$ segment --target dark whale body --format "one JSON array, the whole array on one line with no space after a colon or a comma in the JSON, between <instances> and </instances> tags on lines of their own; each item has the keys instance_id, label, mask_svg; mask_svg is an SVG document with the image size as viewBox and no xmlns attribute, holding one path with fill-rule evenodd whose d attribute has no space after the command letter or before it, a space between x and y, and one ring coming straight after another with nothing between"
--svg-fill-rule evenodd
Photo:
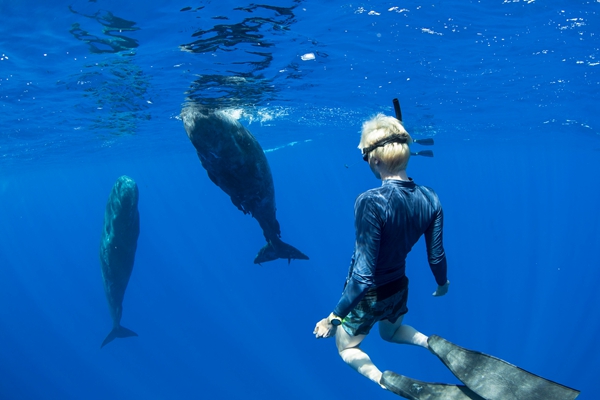
<instances>
[{"instance_id":1,"label":"dark whale body","mask_svg":"<svg viewBox=\"0 0 600 400\"><path fill-rule=\"evenodd\" d=\"M137 240L139 235L138 188L134 180L126 176L121 176L113 186L106 206L105 215L100 247L100 257L101 269L104 287L113 323L113 328L103 342L102 347L116 338L121 338L133 336L138 336L136 333L120 325L122 314L122 304L125 292L132 272L137 245Z\"/></svg>"},{"instance_id":2,"label":"dark whale body","mask_svg":"<svg viewBox=\"0 0 600 400\"><path fill-rule=\"evenodd\" d=\"M254 263L258 264L280 258L289 260L296 259L309 259L306 255L280 239L280 227L276 217L275 192L270 168L263 150L253 135L236 120L224 112L204 109L199 106L188 106L182 110L182 118L187 135L196 149L202 165L206 170L211 181L229 195L234 205L245 214L250 213L260 224L267 243L256 256Z\"/></svg>"}]
</instances>

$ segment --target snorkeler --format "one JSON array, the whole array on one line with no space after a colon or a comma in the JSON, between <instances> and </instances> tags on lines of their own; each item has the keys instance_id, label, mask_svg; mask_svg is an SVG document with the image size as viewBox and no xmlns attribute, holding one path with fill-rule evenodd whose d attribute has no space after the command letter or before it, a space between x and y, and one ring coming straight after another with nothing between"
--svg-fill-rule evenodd
<instances>
[{"instance_id":1,"label":"snorkeler","mask_svg":"<svg viewBox=\"0 0 600 400\"><path fill-rule=\"evenodd\" d=\"M363 124L359 149L377 179L382 179L382 186L360 194L355 203L355 225L356 237L355 248L342 296L331 314L317 323L313 332L317 339L335 336L338 353L348 365L383 388L408 399L419 399L558 400L575 399L580 392L537 376L492 356L460 347L436 335L428 337L410 326L403 324L403 316L407 313L408 279L405 274L406 258L415 243L424 235L430 268L438 285L432 296L443 296L448 292L447 263L443 243L443 211L436 193L428 187L417 185L407 174L406 169L411 153L408 145L415 142L403 127L398 103L395 99L396 118L380 114ZM442 361L464 385L443 384L418 381L390 371L381 372L359 346L378 321L380 337L389 342L415 345L428 349Z\"/></svg>"},{"instance_id":2,"label":"snorkeler","mask_svg":"<svg viewBox=\"0 0 600 400\"><path fill-rule=\"evenodd\" d=\"M383 374L358 346L378 321L381 338L387 341L427 347L427 337L410 326L402 324L403 317L407 312L408 280L405 274L405 259L413 246L421 236L425 235L430 266L438 286L433 296L442 296L446 294L450 283L447 278L447 263L442 241L443 215L441 204L433 189L418 185L407 176L406 168L410 157L410 144L412 139L398 119L380 114L363 124L359 148L375 176L383 181L380 187L366 191L357 198L355 205L355 222L356 238L355 249L342 297L330 315L317 323L314 332L317 338L325 338L335 335L337 348L342 359L358 372L379 385ZM336 329L340 324L343 329Z\"/></svg>"}]
</instances>

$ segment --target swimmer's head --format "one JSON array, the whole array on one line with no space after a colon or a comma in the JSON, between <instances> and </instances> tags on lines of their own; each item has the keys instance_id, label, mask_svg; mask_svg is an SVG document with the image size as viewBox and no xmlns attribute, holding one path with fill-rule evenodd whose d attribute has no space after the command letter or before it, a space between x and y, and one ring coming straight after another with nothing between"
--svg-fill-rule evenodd
<instances>
[{"instance_id":1,"label":"swimmer's head","mask_svg":"<svg viewBox=\"0 0 600 400\"><path fill-rule=\"evenodd\" d=\"M410 156L410 150L409 145L414 141L397 118L386 116L382 114L378 114L363 124L361 138L358 148L362 151L364 160L368 162L371 157L375 157L385 164L390 172L395 173L406 169Z\"/></svg>"}]
</instances>

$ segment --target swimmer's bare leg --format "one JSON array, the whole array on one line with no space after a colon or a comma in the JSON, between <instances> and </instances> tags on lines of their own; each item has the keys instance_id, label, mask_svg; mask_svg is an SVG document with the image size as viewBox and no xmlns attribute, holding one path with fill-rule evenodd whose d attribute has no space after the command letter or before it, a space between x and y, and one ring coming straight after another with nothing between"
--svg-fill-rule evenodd
<instances>
[{"instance_id":1,"label":"swimmer's bare leg","mask_svg":"<svg viewBox=\"0 0 600 400\"><path fill-rule=\"evenodd\" d=\"M363 335L351 336L344 330L342 326L339 326L336 331L335 340L336 338L336 345L340 356L347 364L362 375L376 383L383 388L386 389L380 382L383 373L375 366L368 355L359 348L360 344L367 335Z\"/></svg>"},{"instance_id":2,"label":"swimmer's bare leg","mask_svg":"<svg viewBox=\"0 0 600 400\"><path fill-rule=\"evenodd\" d=\"M415 329L411 326L401 324L404 316L400 316L394 324L387 320L383 320L379 322L379 331L382 338L387 341L393 343L415 345L428 349L427 341L428 337Z\"/></svg>"}]
</instances>

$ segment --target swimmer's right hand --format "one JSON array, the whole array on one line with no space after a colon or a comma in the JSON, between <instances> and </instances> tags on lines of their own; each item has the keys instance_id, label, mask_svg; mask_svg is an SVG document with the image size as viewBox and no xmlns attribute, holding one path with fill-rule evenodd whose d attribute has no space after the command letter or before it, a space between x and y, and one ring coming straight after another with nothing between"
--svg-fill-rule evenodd
<instances>
[{"instance_id":1,"label":"swimmer's right hand","mask_svg":"<svg viewBox=\"0 0 600 400\"><path fill-rule=\"evenodd\" d=\"M450 282L448 279L447 281L444 285L440 286L439 285L437 289L433 294L433 296L438 297L445 295L448 291L449 286Z\"/></svg>"}]
</instances>

